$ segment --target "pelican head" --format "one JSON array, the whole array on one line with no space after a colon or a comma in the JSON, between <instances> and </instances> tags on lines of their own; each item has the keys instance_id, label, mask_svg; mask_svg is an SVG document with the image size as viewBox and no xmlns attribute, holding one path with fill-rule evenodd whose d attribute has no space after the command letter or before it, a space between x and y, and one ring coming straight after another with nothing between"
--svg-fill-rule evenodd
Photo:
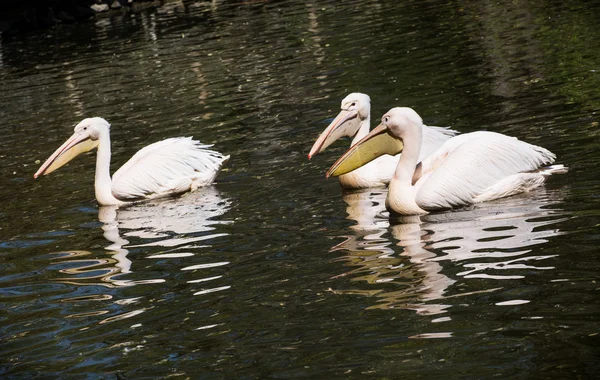
<instances>
[{"instance_id":1,"label":"pelican head","mask_svg":"<svg viewBox=\"0 0 600 380\"><path fill-rule=\"evenodd\" d=\"M404 107L396 107L387 112L381 119L381 123L366 136L354 145L341 157L332 166L327 173L327 177L332 176L340 176L358 168L379 157L385 154L394 155L402 152L404 148L404 139L410 135L420 135L423 124L421 117L415 111L410 108Z\"/></svg>"},{"instance_id":2,"label":"pelican head","mask_svg":"<svg viewBox=\"0 0 600 380\"><path fill-rule=\"evenodd\" d=\"M370 99L368 95L361 93L351 93L342 100L341 105L341 111L323 132L319 137L312 147L308 157L310 159L316 154L324 150L335 141L344 136L351 137L355 136L359 129L363 121L368 120L370 116Z\"/></svg>"},{"instance_id":3,"label":"pelican head","mask_svg":"<svg viewBox=\"0 0 600 380\"><path fill-rule=\"evenodd\" d=\"M85 119L75 126L73 135L54 152L44 163L34 175L34 179L41 175L46 175L63 166L80 154L91 150L98 147L101 136L109 133L110 125L105 119L98 117L94 117Z\"/></svg>"}]
</instances>

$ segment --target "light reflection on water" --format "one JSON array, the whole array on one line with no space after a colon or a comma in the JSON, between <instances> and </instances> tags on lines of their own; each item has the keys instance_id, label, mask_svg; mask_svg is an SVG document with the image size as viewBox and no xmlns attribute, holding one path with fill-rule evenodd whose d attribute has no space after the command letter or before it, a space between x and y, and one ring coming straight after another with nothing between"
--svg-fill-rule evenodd
<instances>
[{"instance_id":1,"label":"light reflection on water","mask_svg":"<svg viewBox=\"0 0 600 380\"><path fill-rule=\"evenodd\" d=\"M401 308L411 309L422 315L433 315L447 312L451 304L444 304L445 300L481 293L492 292L502 289L502 280L513 280L535 275L538 271L555 269L552 264L542 264L557 255L531 254L534 246L538 252L553 237L563 234L556 225L569 219L569 215L556 206L564 202L564 195L559 191L548 191L544 188L531 193L477 205L461 210L417 216L399 217L390 224L385 206L386 190L347 192L343 197L347 205L348 219L357 222L350 228L356 233L330 249L347 254L337 260L346 261L351 270L335 277L347 277L350 281L366 282L371 286L335 292L346 294L362 294L379 298L378 304L369 307L386 309ZM469 279L487 279L488 288L458 292L454 289L469 289ZM508 300L498 304L512 304L517 301ZM393 249L392 244L401 247L400 251ZM450 270L454 275L447 275Z\"/></svg>"},{"instance_id":2,"label":"light reflection on water","mask_svg":"<svg viewBox=\"0 0 600 380\"><path fill-rule=\"evenodd\" d=\"M144 265L144 261L150 259L182 259L180 271L192 271L198 278L187 280L188 284L202 283L199 288L192 289L193 295L200 295L229 289L230 285L209 287L203 284L213 280L222 279L222 275L208 277L203 274L202 269L228 266L229 262L214 262L190 265L185 265L185 258L194 256L197 250L210 248L210 240L229 235L225 233L214 233L215 226L231 224L233 221L221 218L231 208L231 201L221 196L220 192L213 185L177 198L149 201L118 209L112 206L100 206L97 216L102 223L103 236L109 244L104 247L107 252L105 258L100 259L86 258L94 253L87 251L69 251L50 254L53 258L50 268L68 276L53 278L56 282L72 285L93 287L98 285L109 288L114 288L164 283L169 278L156 278L130 279L136 272L136 267ZM60 302L106 301L114 297L108 294L95 294L91 296L79 296L63 298ZM159 247L146 257L130 258L130 251L142 247ZM109 317L99 323L104 323L136 316L145 310L140 309ZM109 310L95 310L75 314L68 316L82 318L109 313ZM135 304L141 297L131 299L115 299L115 304ZM135 240L135 244L130 244L130 240Z\"/></svg>"}]
</instances>

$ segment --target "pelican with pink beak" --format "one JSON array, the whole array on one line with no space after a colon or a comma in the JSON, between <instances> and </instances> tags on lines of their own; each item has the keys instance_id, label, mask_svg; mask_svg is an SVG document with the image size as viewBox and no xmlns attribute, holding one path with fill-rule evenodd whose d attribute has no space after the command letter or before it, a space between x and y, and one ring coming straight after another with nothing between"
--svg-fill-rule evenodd
<instances>
[{"instance_id":1,"label":"pelican with pink beak","mask_svg":"<svg viewBox=\"0 0 600 380\"><path fill-rule=\"evenodd\" d=\"M351 93L341 101L341 111L321 134L312 147L308 155L309 159L323 151L335 141L344 137L352 138L351 146L367 135L370 129L370 97L362 93ZM365 188L386 186L390 181L397 165L400 156L383 155L367 164L349 173L339 176L339 182L343 188ZM447 128L423 126L423 147L420 158L424 158L430 154L447 140L459 132Z\"/></svg>"},{"instance_id":2,"label":"pelican with pink beak","mask_svg":"<svg viewBox=\"0 0 600 380\"><path fill-rule=\"evenodd\" d=\"M189 137L170 138L147 146L140 150L111 177L109 170L111 157L110 124L102 117L85 118L75 127L73 135L52 154L34 175L34 178L48 174L63 166L80 154L97 148L95 179L95 194L99 205L114 205L119 206L142 200L181 194L213 183L222 165L229 157L208 149L212 145L205 145Z\"/></svg>"},{"instance_id":3,"label":"pelican with pink beak","mask_svg":"<svg viewBox=\"0 0 600 380\"><path fill-rule=\"evenodd\" d=\"M404 215L415 215L488 201L532 190L542 185L551 174L566 173L567 168L562 165L552 165L556 156L547 149L521 141L516 138L493 132L483 131L462 134L449 139L433 153L420 160L425 130L421 117L411 108L398 107L392 109L382 117L380 124L348 150L327 172L327 176L341 176L375 160L383 154L393 155L402 152L389 185L386 206L390 213Z\"/></svg>"}]
</instances>

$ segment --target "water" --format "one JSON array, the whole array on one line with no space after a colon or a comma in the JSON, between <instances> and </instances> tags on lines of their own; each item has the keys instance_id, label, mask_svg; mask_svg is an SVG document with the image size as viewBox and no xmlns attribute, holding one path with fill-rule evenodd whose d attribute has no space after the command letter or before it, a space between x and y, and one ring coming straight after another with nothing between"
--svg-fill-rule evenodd
<instances>
[{"instance_id":1,"label":"water","mask_svg":"<svg viewBox=\"0 0 600 380\"><path fill-rule=\"evenodd\" d=\"M0 373L6 378L163 378L169 376L196 378L532 378L591 378L599 376L599 183L597 175L600 98L598 5L516 2L508 8L494 2L356 2L169 2L159 7L0 40L0 162L0 228L1 288ZM429 125L451 126L463 132L485 129L510 134L552 150L570 170L534 192L450 212L390 220L384 209L385 190L342 193L335 179L324 179L325 171L349 144L341 141L310 161L305 157L318 134L338 112L340 100L351 91L367 92L372 98L373 120L395 105L413 106ZM144 145L172 136L193 136L232 157L214 186L177 198L120 209L99 208L93 197L93 155L83 156L45 178L32 179L39 165L68 137L77 121L99 115L112 122L113 171Z\"/></svg>"}]
</instances>

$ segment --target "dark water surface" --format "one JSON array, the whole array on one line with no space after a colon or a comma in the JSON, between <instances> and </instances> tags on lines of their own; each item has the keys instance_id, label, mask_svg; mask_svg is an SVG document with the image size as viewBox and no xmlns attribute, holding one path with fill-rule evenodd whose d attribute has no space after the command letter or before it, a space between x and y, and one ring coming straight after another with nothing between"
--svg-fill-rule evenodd
<instances>
[{"instance_id":1,"label":"dark water surface","mask_svg":"<svg viewBox=\"0 0 600 380\"><path fill-rule=\"evenodd\" d=\"M0 40L0 266L0 377L9 378L493 378L594 378L600 376L600 183L597 165L600 154L600 51L599 6L592 2L576 3L517 1L504 6L495 1L356 1L336 2L169 2L157 8ZM570 170L532 193L443 213L390 220L384 209L385 189L344 194L334 179L325 180L324 172L349 144L342 141L309 162L306 157L315 138L338 111L340 99L353 90L371 95L374 122L393 105L413 106L429 125L451 126L463 132L485 129L510 134L552 150ZM46 177L34 181L33 172L69 136L75 123L89 116L102 116L112 123L113 171L143 146L169 136L193 136L232 157L215 185L180 198L116 209L97 207L93 193L94 155L86 155Z\"/></svg>"}]
</instances>

